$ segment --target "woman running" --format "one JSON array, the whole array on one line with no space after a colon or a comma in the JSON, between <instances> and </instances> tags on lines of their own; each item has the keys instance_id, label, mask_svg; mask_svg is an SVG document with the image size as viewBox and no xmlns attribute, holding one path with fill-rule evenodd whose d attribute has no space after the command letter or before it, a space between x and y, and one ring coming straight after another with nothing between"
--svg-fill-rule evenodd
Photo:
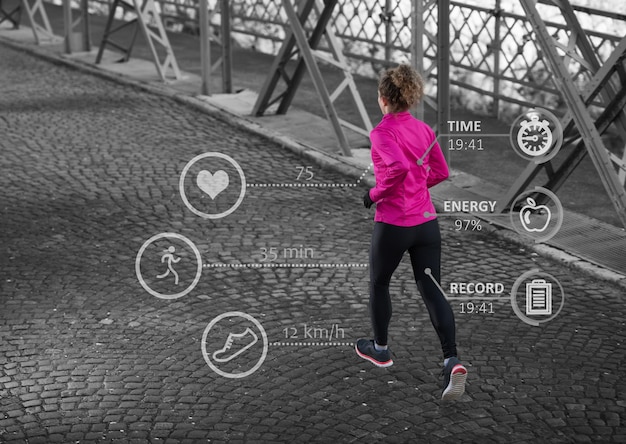
<instances>
[{"instance_id":1,"label":"woman running","mask_svg":"<svg viewBox=\"0 0 626 444\"><path fill-rule=\"evenodd\" d=\"M393 363L388 345L388 328L392 313L389 289L390 281L405 252L409 252L415 280L441 343L443 354L443 400L457 399L464 393L467 371L457 357L454 314L447 300L438 287L440 275L441 237L435 210L428 189L449 178L448 167L434 133L428 125L412 116L408 110L422 98L424 91L423 81L417 72L406 64L383 72L378 85L378 103L383 115L381 122L370 133L371 149L376 185L364 195L364 204L367 209L376 204L375 222L370 247L370 299L369 303L374 339L359 339L355 347L358 355L380 367L390 367Z\"/></svg>"}]
</instances>

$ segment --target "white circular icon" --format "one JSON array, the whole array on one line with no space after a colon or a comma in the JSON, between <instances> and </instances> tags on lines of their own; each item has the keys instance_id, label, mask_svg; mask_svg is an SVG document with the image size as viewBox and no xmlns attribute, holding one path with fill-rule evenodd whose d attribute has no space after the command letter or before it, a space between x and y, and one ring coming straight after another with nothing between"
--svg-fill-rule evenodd
<instances>
[{"instance_id":1,"label":"white circular icon","mask_svg":"<svg viewBox=\"0 0 626 444\"><path fill-rule=\"evenodd\" d=\"M561 202L555 194L546 188L540 187L536 187L517 196L511 205L510 216L510 220L513 227L518 233L526 237L530 237L537 242L545 242L557 234L561 227L563 222L563 208Z\"/></svg>"},{"instance_id":2,"label":"white circular icon","mask_svg":"<svg viewBox=\"0 0 626 444\"><path fill-rule=\"evenodd\" d=\"M213 319L204 330L201 342L202 354L209 367L218 374L227 378L243 378L250 375L260 368L267 355L268 349L268 341L266 333L261 324L251 315L241 312L226 312ZM230 318L240 318L239 321L243 321L243 325L228 326L213 340L209 341L209 333L222 321ZM225 370L218 366L230 367L234 369L238 360L243 361L242 365L248 364L248 369L243 371ZM250 361L257 357L256 362L250 367Z\"/></svg>"},{"instance_id":3,"label":"white circular icon","mask_svg":"<svg viewBox=\"0 0 626 444\"><path fill-rule=\"evenodd\" d=\"M553 138L549 123L546 119L540 120L539 115L534 114L527 120L520 121L520 127L518 131L517 140L520 149L525 153L531 156L536 157L544 155L552 147Z\"/></svg>"},{"instance_id":4,"label":"white circular icon","mask_svg":"<svg viewBox=\"0 0 626 444\"><path fill-rule=\"evenodd\" d=\"M543 163L553 158L561 147L563 137L561 124L558 118L548 111L541 108L534 108L518 117L511 126L510 135L511 144L516 152L523 158L539 163Z\"/></svg>"},{"instance_id":5,"label":"white circular icon","mask_svg":"<svg viewBox=\"0 0 626 444\"><path fill-rule=\"evenodd\" d=\"M562 287L559 281L553 276L538 269L532 269L519 277L515 282L511 290L511 303L514 313L524 322L533 326L538 326L555 318L561 311L564 305L565 299L565 295ZM523 289L523 293L522 302L520 303L517 298L520 288Z\"/></svg>"},{"instance_id":6,"label":"white circular icon","mask_svg":"<svg viewBox=\"0 0 626 444\"><path fill-rule=\"evenodd\" d=\"M207 219L218 219L226 216L235 211L242 202L244 198L246 190L246 181L244 173L242 169L236 161L229 156L218 152L208 152L195 157L187 163L182 172L179 182L179 189L181 197L185 205L195 214ZM203 211L197 208L189 201L185 187L185 179L191 168L199 161L208 158L213 158L225 160L235 169L239 177L240 185L240 190L236 200L227 210L214 212ZM220 195L225 196L225 192L233 182L227 172L222 169L215 169L212 171L205 169L195 172L195 179L193 183L198 189L202 197L208 197L213 204ZM213 168L220 168L218 165Z\"/></svg>"},{"instance_id":7,"label":"white circular icon","mask_svg":"<svg viewBox=\"0 0 626 444\"><path fill-rule=\"evenodd\" d=\"M203 265L201 256L199 251L195 244L186 237L177 233L165 232L153 236L142 245L137 255L135 263L135 269L138 280L144 289L153 296L163 299L176 299L186 295L195 287L200 279ZM145 280L142 270L141 261L146 250L151 244L161 239L175 239L183 242L192 250L195 260L195 274L191 283L182 290L174 293L164 293L154 290ZM158 256L163 267L160 274L155 274L152 278L156 280L166 279L173 282L177 287L180 282L180 276L175 266L183 259L179 255L174 245L169 245L167 249L160 252Z\"/></svg>"}]
</instances>

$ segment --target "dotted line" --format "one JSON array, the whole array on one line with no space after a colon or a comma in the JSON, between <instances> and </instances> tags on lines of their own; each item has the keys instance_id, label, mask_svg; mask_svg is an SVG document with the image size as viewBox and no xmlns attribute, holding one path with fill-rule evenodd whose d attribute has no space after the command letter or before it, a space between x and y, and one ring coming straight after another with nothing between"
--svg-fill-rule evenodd
<instances>
[{"instance_id":1,"label":"dotted line","mask_svg":"<svg viewBox=\"0 0 626 444\"><path fill-rule=\"evenodd\" d=\"M314 188L347 188L358 187L366 175L372 170L373 164L371 163L363 173L362 173L357 182L353 184L321 183L281 183L253 184L249 183L245 185L248 188L305 188L309 187Z\"/></svg>"},{"instance_id":2,"label":"dotted line","mask_svg":"<svg viewBox=\"0 0 626 444\"><path fill-rule=\"evenodd\" d=\"M270 344L273 346L354 346L354 343L344 342L275 342Z\"/></svg>"},{"instance_id":3,"label":"dotted line","mask_svg":"<svg viewBox=\"0 0 626 444\"><path fill-rule=\"evenodd\" d=\"M370 163L370 165L368 167L362 174L357 181L355 185L356 186L360 184L360 183L373 167L373 163Z\"/></svg>"},{"instance_id":4,"label":"dotted line","mask_svg":"<svg viewBox=\"0 0 626 444\"><path fill-rule=\"evenodd\" d=\"M359 178L356 183L352 184L322 183L283 183L251 184L250 183L246 184L246 187L251 188L308 188L306 187L315 188L347 188L358 187L366 175L369 173L373 166L373 164L370 164L367 169L363 172Z\"/></svg>"},{"instance_id":5,"label":"dotted line","mask_svg":"<svg viewBox=\"0 0 626 444\"><path fill-rule=\"evenodd\" d=\"M345 264L332 264L328 263L316 264L307 263L303 264L284 264L272 263L264 264L260 263L238 264L211 263L202 265L205 268L366 268L370 265L366 264L347 263Z\"/></svg>"},{"instance_id":6,"label":"dotted line","mask_svg":"<svg viewBox=\"0 0 626 444\"><path fill-rule=\"evenodd\" d=\"M303 183L272 183L268 184L247 184L246 186L250 188L303 188L307 187L318 188L343 188L356 187L358 184L337 184L317 183L313 184Z\"/></svg>"}]
</instances>

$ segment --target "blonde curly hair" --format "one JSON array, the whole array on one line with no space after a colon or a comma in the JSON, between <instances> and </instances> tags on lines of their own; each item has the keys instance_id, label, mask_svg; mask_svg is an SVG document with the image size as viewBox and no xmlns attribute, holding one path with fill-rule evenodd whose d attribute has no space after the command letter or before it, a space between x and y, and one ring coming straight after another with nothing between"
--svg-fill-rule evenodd
<instances>
[{"instance_id":1,"label":"blonde curly hair","mask_svg":"<svg viewBox=\"0 0 626 444\"><path fill-rule=\"evenodd\" d=\"M424 93L424 83L422 77L410 66L406 64L402 64L396 67L388 69L383 72L379 80L378 91L381 97L384 97L388 102L392 113L405 111L420 101Z\"/></svg>"}]
</instances>

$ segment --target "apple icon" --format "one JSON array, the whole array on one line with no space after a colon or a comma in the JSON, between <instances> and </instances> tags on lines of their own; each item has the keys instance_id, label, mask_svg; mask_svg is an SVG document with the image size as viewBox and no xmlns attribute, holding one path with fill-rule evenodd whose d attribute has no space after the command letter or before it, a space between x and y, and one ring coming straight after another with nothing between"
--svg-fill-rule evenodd
<instances>
[{"instance_id":1,"label":"apple icon","mask_svg":"<svg viewBox=\"0 0 626 444\"><path fill-rule=\"evenodd\" d=\"M551 217L551 210L545 205L537 205L534 199L529 196L526 200L527 204L522 208L519 214L521 222L525 230L529 232L536 232L541 233L548 227ZM545 217L545 223L541 226L543 217ZM543 216L541 217L535 217L537 216Z\"/></svg>"}]
</instances>

